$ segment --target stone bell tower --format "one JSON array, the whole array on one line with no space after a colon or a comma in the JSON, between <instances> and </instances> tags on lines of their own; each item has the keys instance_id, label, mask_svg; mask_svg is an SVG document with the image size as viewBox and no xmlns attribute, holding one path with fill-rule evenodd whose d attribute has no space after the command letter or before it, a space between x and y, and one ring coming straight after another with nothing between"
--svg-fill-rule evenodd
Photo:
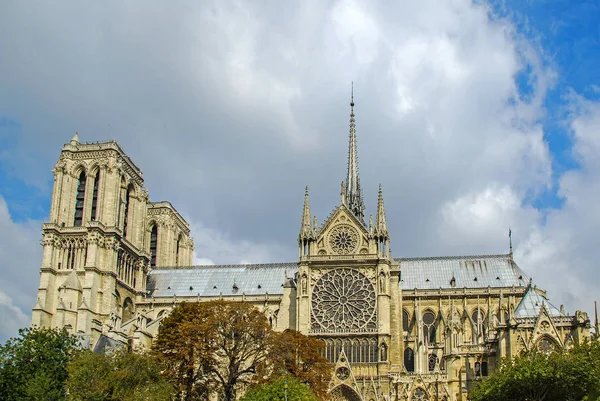
<instances>
[{"instance_id":1,"label":"stone bell tower","mask_svg":"<svg viewBox=\"0 0 600 401\"><path fill-rule=\"evenodd\" d=\"M158 260L167 265L191 265L193 244L189 236L189 228L183 219L177 224L169 224L170 230L158 228L156 214L161 213L166 215L179 216L167 202L151 203L144 182L142 172L114 141L99 143L80 143L77 133L63 148L59 159L53 170L54 182L49 222L43 224L43 255L37 301L32 314L32 325L47 327L64 327L73 332L88 334L92 345L100 334L116 330L136 315L136 305L146 297L146 279L148 271ZM169 244L177 240L177 249ZM178 233L169 233L177 229Z\"/></svg>"},{"instance_id":2,"label":"stone bell tower","mask_svg":"<svg viewBox=\"0 0 600 401\"><path fill-rule=\"evenodd\" d=\"M336 366L330 390L332 399L365 400L378 399L387 392L388 372L399 371L401 364L401 339L400 335L401 297L399 282L399 265L393 260L389 246L390 239L387 226L381 185L379 189L377 212L374 225L371 217L367 226L364 220L365 209L358 172L356 133L353 96L352 95L350 121L348 164L346 182L342 182L341 203L325 221L322 225L318 226L316 218L311 222L308 189L306 189L300 234L298 238L299 248L298 290L297 295L297 317L298 331L322 339L325 344L325 356Z\"/></svg>"}]
</instances>

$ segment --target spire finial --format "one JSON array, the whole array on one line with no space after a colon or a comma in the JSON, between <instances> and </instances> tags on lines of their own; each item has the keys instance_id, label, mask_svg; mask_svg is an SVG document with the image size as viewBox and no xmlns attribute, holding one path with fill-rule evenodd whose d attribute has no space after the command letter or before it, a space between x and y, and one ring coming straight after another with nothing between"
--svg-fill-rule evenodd
<instances>
[{"instance_id":1,"label":"spire finial","mask_svg":"<svg viewBox=\"0 0 600 401\"><path fill-rule=\"evenodd\" d=\"M509 240L509 255L511 262L513 259L513 254L512 237L512 231L510 227L509 228L509 234L508 232Z\"/></svg>"},{"instance_id":2,"label":"spire finial","mask_svg":"<svg viewBox=\"0 0 600 401\"><path fill-rule=\"evenodd\" d=\"M354 99L353 82L352 82L350 119L349 142L347 178L345 184L345 196L346 204L348 207L360 221L364 223L364 212L365 208L362 195L358 170L356 134L354 107Z\"/></svg>"}]
</instances>

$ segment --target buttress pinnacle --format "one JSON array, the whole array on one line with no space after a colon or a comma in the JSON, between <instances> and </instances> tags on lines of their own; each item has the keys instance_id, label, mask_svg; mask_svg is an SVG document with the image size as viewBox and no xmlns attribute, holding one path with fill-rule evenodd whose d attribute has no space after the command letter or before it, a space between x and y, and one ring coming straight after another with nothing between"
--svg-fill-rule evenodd
<instances>
[{"instance_id":1,"label":"buttress pinnacle","mask_svg":"<svg viewBox=\"0 0 600 401\"><path fill-rule=\"evenodd\" d=\"M387 229L386 217L385 214L383 197L382 192L382 187L380 183L379 187L378 198L378 202L375 226L375 235L387 237L389 236Z\"/></svg>"},{"instance_id":2,"label":"buttress pinnacle","mask_svg":"<svg viewBox=\"0 0 600 401\"><path fill-rule=\"evenodd\" d=\"M305 191L302 220L300 232L299 239L311 239L314 237L314 233L313 228L311 224L311 215L310 210L309 197L308 186L306 186Z\"/></svg>"},{"instance_id":3,"label":"buttress pinnacle","mask_svg":"<svg viewBox=\"0 0 600 401\"><path fill-rule=\"evenodd\" d=\"M347 176L345 184L345 200L348 207L360 221L364 223L364 216L365 206L363 201L358 170L356 132L354 108L354 104L353 85L352 85L350 121L349 138L348 164L347 171Z\"/></svg>"}]
</instances>

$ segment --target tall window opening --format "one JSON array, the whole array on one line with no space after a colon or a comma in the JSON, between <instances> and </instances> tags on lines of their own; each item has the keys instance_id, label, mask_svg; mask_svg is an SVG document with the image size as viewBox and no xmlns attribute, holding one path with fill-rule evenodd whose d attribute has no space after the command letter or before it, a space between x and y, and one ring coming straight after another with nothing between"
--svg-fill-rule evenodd
<instances>
[{"instance_id":1,"label":"tall window opening","mask_svg":"<svg viewBox=\"0 0 600 401\"><path fill-rule=\"evenodd\" d=\"M150 261L151 267L155 267L156 266L157 246L157 226L155 223L152 227L150 239L150 254L151 256Z\"/></svg>"},{"instance_id":2,"label":"tall window opening","mask_svg":"<svg viewBox=\"0 0 600 401\"><path fill-rule=\"evenodd\" d=\"M410 348L406 348L404 352L404 365L407 372L414 372L414 353L412 349Z\"/></svg>"},{"instance_id":3,"label":"tall window opening","mask_svg":"<svg viewBox=\"0 0 600 401\"><path fill-rule=\"evenodd\" d=\"M123 232L123 236L127 238L127 233L128 219L129 215L128 215L130 203L130 197L131 193L133 190L133 186L130 184L126 190L124 206L124 215Z\"/></svg>"},{"instance_id":4,"label":"tall window opening","mask_svg":"<svg viewBox=\"0 0 600 401\"><path fill-rule=\"evenodd\" d=\"M175 261L175 265L178 266L179 266L180 255L180 251L181 239L182 239L181 235L179 235L176 242L176 248Z\"/></svg>"},{"instance_id":5,"label":"tall window opening","mask_svg":"<svg viewBox=\"0 0 600 401\"><path fill-rule=\"evenodd\" d=\"M408 333L409 332L410 320L409 313L405 310L403 310L403 322L402 320L403 326L403 331Z\"/></svg>"},{"instance_id":6,"label":"tall window opening","mask_svg":"<svg viewBox=\"0 0 600 401\"><path fill-rule=\"evenodd\" d=\"M426 311L423 315L423 322L424 324L423 328L424 334L424 338L427 340L428 344L436 344L436 335L435 320L435 316L432 311Z\"/></svg>"},{"instance_id":7,"label":"tall window opening","mask_svg":"<svg viewBox=\"0 0 600 401\"><path fill-rule=\"evenodd\" d=\"M434 371L437 364L437 356L434 354L430 354L428 357L428 368L429 372L433 372Z\"/></svg>"},{"instance_id":8,"label":"tall window opening","mask_svg":"<svg viewBox=\"0 0 600 401\"><path fill-rule=\"evenodd\" d=\"M83 170L80 174L77 188L76 197L75 211L74 218L74 226L81 226L83 221L83 213L85 197L86 177L85 173Z\"/></svg>"},{"instance_id":9,"label":"tall window opening","mask_svg":"<svg viewBox=\"0 0 600 401\"><path fill-rule=\"evenodd\" d=\"M97 215L97 210L98 192L100 176L100 171L98 170L94 179L93 194L92 204L91 209L91 220L95 222Z\"/></svg>"},{"instance_id":10,"label":"tall window opening","mask_svg":"<svg viewBox=\"0 0 600 401\"><path fill-rule=\"evenodd\" d=\"M482 337L483 339L485 336L485 314L482 310L478 309L477 309L473 312L472 317L474 325L474 339Z\"/></svg>"}]
</instances>

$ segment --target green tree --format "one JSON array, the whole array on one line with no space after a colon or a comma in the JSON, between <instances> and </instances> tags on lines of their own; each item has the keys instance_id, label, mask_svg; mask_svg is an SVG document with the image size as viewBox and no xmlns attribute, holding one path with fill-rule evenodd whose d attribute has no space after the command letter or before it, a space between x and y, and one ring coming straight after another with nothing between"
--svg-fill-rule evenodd
<instances>
[{"instance_id":1,"label":"green tree","mask_svg":"<svg viewBox=\"0 0 600 401\"><path fill-rule=\"evenodd\" d=\"M97 354L91 351L87 350L79 352L73 360L69 363L67 368L69 377L66 384L68 391L70 400L83 401L102 401L109 400L112 393L111 382L111 378L113 367L111 357L105 354Z\"/></svg>"},{"instance_id":2,"label":"green tree","mask_svg":"<svg viewBox=\"0 0 600 401\"><path fill-rule=\"evenodd\" d=\"M148 353L143 353L120 351L111 355L101 354L96 354L91 351L82 351L70 362L68 367L69 377L67 381L67 386L69 390L69 400L76 401L158 401L169 400L174 390L173 386L161 375L162 365L160 360L155 356Z\"/></svg>"},{"instance_id":3,"label":"green tree","mask_svg":"<svg viewBox=\"0 0 600 401\"><path fill-rule=\"evenodd\" d=\"M498 401L503 400L526 401L562 401L597 400L600 388L600 344L596 342L591 344L587 343L577 346L569 352L555 351L548 355L537 351L532 351L508 360L504 360L498 369L488 378L480 382L470 392L470 398L474 401Z\"/></svg>"},{"instance_id":4,"label":"green tree","mask_svg":"<svg viewBox=\"0 0 600 401\"><path fill-rule=\"evenodd\" d=\"M19 336L8 340L4 345L0 346L0 394L3 400L10 401L39 400L51 401L56 400L64 400L65 396L64 384L67 377L66 365L71 359L78 345L78 339L71 335L65 330L58 330L35 328L26 328L19 330Z\"/></svg>"},{"instance_id":5,"label":"green tree","mask_svg":"<svg viewBox=\"0 0 600 401\"><path fill-rule=\"evenodd\" d=\"M240 401L285 401L287 392L287 401L318 401L319 399L311 390L309 386L303 383L299 379L292 377L280 377L272 382L265 384L256 385L252 387L241 397Z\"/></svg>"},{"instance_id":6,"label":"green tree","mask_svg":"<svg viewBox=\"0 0 600 401\"><path fill-rule=\"evenodd\" d=\"M69 377L67 381L67 385L69 392L69 400L76 401L158 401L169 400L174 389L161 374L162 365L156 356L147 353L125 352L117 352L112 355L96 354L90 351L83 351L78 354L68 366Z\"/></svg>"}]
</instances>

